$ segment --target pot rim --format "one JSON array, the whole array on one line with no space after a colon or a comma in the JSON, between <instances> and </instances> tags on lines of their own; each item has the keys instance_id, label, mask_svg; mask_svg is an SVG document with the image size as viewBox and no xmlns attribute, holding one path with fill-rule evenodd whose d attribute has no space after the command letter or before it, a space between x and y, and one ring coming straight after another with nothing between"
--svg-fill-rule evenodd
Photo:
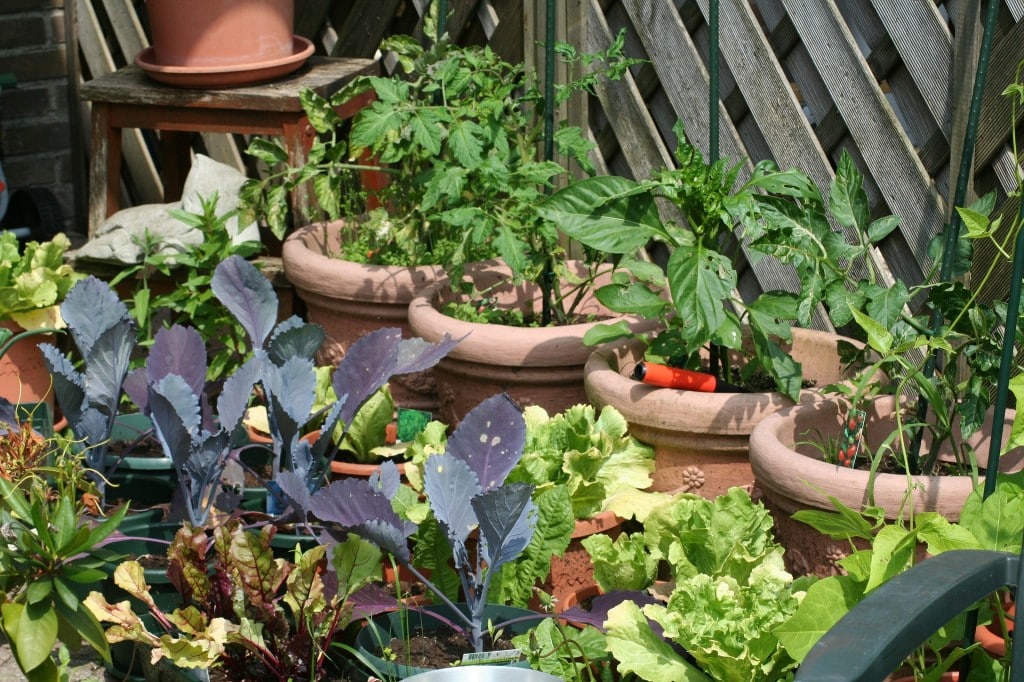
<instances>
[{"instance_id":1,"label":"pot rim","mask_svg":"<svg viewBox=\"0 0 1024 682\"><path fill-rule=\"evenodd\" d=\"M778 392L724 393L708 393L646 385L629 377L622 368L629 368L642 358L645 345L640 339L624 339L598 347L589 357L584 368L584 380L589 400L596 405L613 404L630 423L677 431L742 435L749 433L749 422L755 415L778 411L795 405L788 397ZM844 337L811 329L793 328L793 334L824 343ZM825 398L819 387L801 390L801 404L811 404Z\"/></svg>"},{"instance_id":2,"label":"pot rim","mask_svg":"<svg viewBox=\"0 0 1024 682\"><path fill-rule=\"evenodd\" d=\"M351 219L342 219L335 221L319 221L297 228L286 237L282 246L282 263L284 275L300 294L310 292L329 297L365 300L384 287L398 290L398 294L393 302L405 305L413 298L418 290L444 276L444 265L397 266L364 264L329 256L333 235L348 226Z\"/></svg>"},{"instance_id":3,"label":"pot rim","mask_svg":"<svg viewBox=\"0 0 1024 682\"><path fill-rule=\"evenodd\" d=\"M750 462L759 488L769 496L796 504L830 511L834 509L828 498L833 495L855 510L867 504L870 472L827 463L822 459L797 451L794 447L799 441L791 443L796 420L802 410L827 410L821 418L838 420L839 400L823 400L811 405L793 406L766 417L753 429L750 439ZM928 476L891 473L877 473L874 480L874 505L884 509L889 520L906 515L905 502L908 487L912 487L915 512L936 511L952 521L958 521L963 502L976 486L970 475L934 475ZM891 413L892 396L881 396L872 402L873 409ZM1016 470L1024 467L1019 450L1016 459L1001 458L1006 470ZM979 452L979 459L987 456L987 452Z\"/></svg>"},{"instance_id":4,"label":"pot rim","mask_svg":"<svg viewBox=\"0 0 1024 682\"><path fill-rule=\"evenodd\" d=\"M598 303L611 317L598 321L546 327L525 327L487 323L468 322L444 315L437 307L446 292L451 290L446 277L425 287L415 295L408 307L408 318L413 334L436 344L445 332L462 341L445 357L458 360L494 362L496 355L501 359L496 363L504 366L541 367L584 365L593 348L583 344L583 336L590 328L623 319L637 332L654 328L656 322L636 316L616 316ZM481 265L476 272L484 276L511 278L503 272L507 267L496 260ZM510 335L515 335L516 345L509 344Z\"/></svg>"}]
</instances>

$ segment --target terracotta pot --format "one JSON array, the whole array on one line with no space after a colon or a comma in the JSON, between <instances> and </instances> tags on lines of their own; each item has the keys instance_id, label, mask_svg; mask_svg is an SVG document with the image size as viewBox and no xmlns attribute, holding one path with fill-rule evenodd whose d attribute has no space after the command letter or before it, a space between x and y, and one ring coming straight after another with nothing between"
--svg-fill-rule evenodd
<instances>
[{"instance_id":1,"label":"terracotta pot","mask_svg":"<svg viewBox=\"0 0 1024 682\"><path fill-rule=\"evenodd\" d=\"M245 64L256 64L283 59L292 54L294 47L294 0L147 0L146 4L152 36L153 59L156 63L165 66L196 67L234 67Z\"/></svg>"},{"instance_id":2,"label":"terracotta pot","mask_svg":"<svg viewBox=\"0 0 1024 682\"><path fill-rule=\"evenodd\" d=\"M53 415L54 397L51 387L51 378L38 345L42 343L54 343L54 336L50 334L30 336L14 344L0 359L0 395L15 404L22 404L43 402L50 406L50 414ZM10 320L0 320L0 326L16 334L25 330Z\"/></svg>"},{"instance_id":3,"label":"terracotta pot","mask_svg":"<svg viewBox=\"0 0 1024 682\"><path fill-rule=\"evenodd\" d=\"M586 587L594 585L594 567L589 554L581 543L584 538L601 533L608 535L614 540L621 532L622 519L611 512L605 510L588 519L576 520L569 546L562 555L551 556L550 572L544 589L556 598L558 604L562 603L574 593Z\"/></svg>"},{"instance_id":4,"label":"terracotta pot","mask_svg":"<svg viewBox=\"0 0 1024 682\"><path fill-rule=\"evenodd\" d=\"M666 492L686 491L713 498L736 486L747 486L754 482L748 456L750 432L763 418L793 404L791 400L780 393L708 393L653 387L630 378L636 363L643 359L644 345L637 340L604 347L594 352L586 363L585 380L587 396L595 406L613 405L628 420L630 435L655 448L655 468L651 490ZM803 365L804 376L821 386L843 379L843 370L836 349L837 335L798 328L793 330L792 356ZM802 404L820 400L820 392L805 389L801 397ZM744 359L735 354L729 360L739 365Z\"/></svg>"},{"instance_id":5,"label":"terracotta pot","mask_svg":"<svg viewBox=\"0 0 1024 682\"><path fill-rule=\"evenodd\" d=\"M331 471L333 480L338 480L342 478L368 478L380 468L381 464L366 464L337 460L331 461ZM405 471L405 462L396 462L396 466L400 475L404 481Z\"/></svg>"},{"instance_id":6,"label":"terracotta pot","mask_svg":"<svg viewBox=\"0 0 1024 682\"><path fill-rule=\"evenodd\" d=\"M995 615L990 623L976 627L975 640L988 652L996 658L1003 658L1007 653L1005 636L999 616ZM1015 628L1015 604L1009 599L1004 605L1007 628L1012 634Z\"/></svg>"},{"instance_id":7,"label":"terracotta pot","mask_svg":"<svg viewBox=\"0 0 1024 682\"><path fill-rule=\"evenodd\" d=\"M341 249L341 233L346 227L345 221L318 223L301 228L289 235L281 249L285 276L292 284L298 297L306 303L307 320L324 326L328 338L318 354L318 363L336 365L343 357L348 347L363 335L384 327L399 327L407 337L411 335L408 320L408 306L417 291L443 277L443 268L439 266L400 267L364 265L333 257ZM398 405L432 412L437 409L437 397L432 372L425 372L395 378L390 383L392 395Z\"/></svg>"},{"instance_id":8,"label":"terracotta pot","mask_svg":"<svg viewBox=\"0 0 1024 682\"><path fill-rule=\"evenodd\" d=\"M590 584L579 588L567 594L555 604L554 609L556 614L562 614L570 609L581 605L604 593L597 584Z\"/></svg>"},{"instance_id":9,"label":"terracotta pot","mask_svg":"<svg viewBox=\"0 0 1024 682\"><path fill-rule=\"evenodd\" d=\"M873 483L873 498L869 498L869 472L827 463L813 441L828 434L840 435L845 416L838 401L824 400L796 406L765 418L752 432L750 440L750 460L763 501L773 514L777 539L785 547L787 569L796 574L828 575L836 571L835 562L846 554L848 546L830 539L806 525L792 520L791 515L800 509L835 510L828 497L833 496L854 510L871 503L882 508L889 522L906 515L908 484L914 484L911 497L915 512L936 511L951 521L957 521L964 502L975 486L969 476L914 476L910 481L905 474L877 474ZM871 450L895 428L896 400L890 396L877 399L868 407L864 436ZM979 468L984 469L988 458L992 416L990 412L987 423L969 442L977 454ZM999 470L1009 472L1024 469L1024 449L1015 449L1001 457ZM1009 438L1014 413L1007 410L1004 440ZM940 454L940 459L952 460L951 453ZM927 436L921 452L928 449Z\"/></svg>"},{"instance_id":10,"label":"terracotta pot","mask_svg":"<svg viewBox=\"0 0 1024 682\"><path fill-rule=\"evenodd\" d=\"M552 414L588 400L583 385L583 367L592 350L583 344L583 335L599 322L543 327L522 327L466 322L444 315L437 309L455 297L446 281L441 281L423 290L409 305L409 321L413 334L432 342L438 342L445 333L463 340L435 368L440 404L440 419L453 426L477 404L496 393L505 392L522 405L538 404ZM474 270L470 275L478 289L496 298L498 307L518 307L527 314L539 309L540 291L531 283L513 284L507 266L494 262ZM577 310L583 315L598 315L605 323L625 318L635 330L652 329L656 323L635 317L616 318L593 297L587 296ZM565 264L582 276L586 270L581 262L571 261Z\"/></svg>"}]
</instances>

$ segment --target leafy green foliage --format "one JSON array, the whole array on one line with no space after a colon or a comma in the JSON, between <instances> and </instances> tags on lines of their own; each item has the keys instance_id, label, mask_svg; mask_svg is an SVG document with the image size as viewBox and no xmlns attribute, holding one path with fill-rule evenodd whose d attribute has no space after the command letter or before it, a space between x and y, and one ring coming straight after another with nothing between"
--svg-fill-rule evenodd
<instances>
[{"instance_id":1,"label":"leafy green foliage","mask_svg":"<svg viewBox=\"0 0 1024 682\"><path fill-rule=\"evenodd\" d=\"M678 125L677 168L661 171L642 183L612 176L583 179L554 194L541 206L541 214L585 246L612 254L631 254L653 239L672 247L664 276L624 257L618 266L631 274L636 281L618 280L598 291L599 298L613 310L660 318L674 353L665 356L680 366L702 370L699 350L708 345L737 349L742 345L741 322L750 325L757 364L775 379L780 391L797 401L799 395L802 369L781 347L790 339L790 325L808 325L819 304L826 301L834 306L849 299L847 284L855 267L864 260L870 248L898 225L893 217L870 222L862 178L847 155L842 156L830 196L830 210L838 223L859 229L860 243L848 244L830 226L822 198L811 180L799 170L780 171L770 162L758 163L746 184L735 188L740 165L730 166L724 158L708 165ZM742 240L754 259L766 255L792 267L800 283L796 292L767 292L749 303L733 300L738 278L733 258ZM661 219L656 201L667 200L679 213L683 224ZM594 342L612 339L617 333L606 330ZM890 306L901 306L904 301L890 300Z\"/></svg>"},{"instance_id":2,"label":"leafy green foliage","mask_svg":"<svg viewBox=\"0 0 1024 682\"><path fill-rule=\"evenodd\" d=\"M614 543L594 540L587 545L595 560L595 575L599 563L608 570L603 575L612 582L626 579L640 584L647 579L651 562L665 561L675 581L667 604L640 606L626 602L610 610L606 624L609 647L619 664L619 672L633 672L645 680L679 679L688 680L782 680L795 665L772 632L796 610L799 600L792 588L792 577L783 569L782 548L774 541L770 514L741 489L733 489L713 501L684 493L653 511L645 521L643 535L621 538ZM685 658L653 632L652 621L664 629L664 637L686 650L693 659Z\"/></svg>"},{"instance_id":3,"label":"leafy green foliage","mask_svg":"<svg viewBox=\"0 0 1024 682\"><path fill-rule=\"evenodd\" d=\"M63 326L58 307L75 282L84 277L64 262L64 253L71 246L68 237L62 233L56 234L51 241L41 243L33 241L26 243L22 253L16 234L11 231L0 231L0 261L6 265L0 273L0 319L11 319L24 329L51 328Z\"/></svg>"},{"instance_id":4,"label":"leafy green foliage","mask_svg":"<svg viewBox=\"0 0 1024 682\"><path fill-rule=\"evenodd\" d=\"M585 519L610 508L617 496L627 490L644 490L650 486L654 465L654 451L628 434L628 423L613 406L605 406L598 416L592 405L577 405L551 417L539 406L529 406L524 411L527 427L527 439L523 457L511 475L511 480L522 480L536 485L538 491L553 486L565 486L569 493L574 519Z\"/></svg>"},{"instance_id":5,"label":"leafy green foliage","mask_svg":"<svg viewBox=\"0 0 1024 682\"><path fill-rule=\"evenodd\" d=\"M453 285L461 281L464 264L500 256L512 269L517 280L538 281L555 306L556 321L563 322L570 316L542 276L552 267L559 276L566 256L556 224L539 215L537 205L573 165L590 174L594 172L588 156L594 146L577 126L560 125L552 140L559 160L544 160L540 155L545 109L550 106L536 85L536 75L521 64L507 63L488 47L454 45L447 36L429 35L429 47L410 36L389 37L380 47L397 57L398 69L394 77L361 76L327 100L311 91L302 92L302 104L318 134L304 167L287 167L285 149L261 140L248 151L278 169L262 181L251 180L243 193L247 213L265 217L278 235L286 232L286 191L312 180L320 210L329 218L366 214L358 228L342 233L344 259L392 265L444 264ZM573 81L556 89L558 102L575 92L592 89L600 78L620 78L635 61L623 56L624 36L601 54L581 54L565 45L560 50L573 73ZM370 92L374 98L350 122L341 120L333 109ZM357 192L357 172L376 171L386 174L386 184ZM372 159L382 167L365 165Z\"/></svg>"},{"instance_id":6,"label":"leafy green foliage","mask_svg":"<svg viewBox=\"0 0 1024 682\"><path fill-rule=\"evenodd\" d=\"M126 513L123 507L101 521L89 519L84 495L95 495L96 489L86 476L82 456L72 454L69 441L48 440L54 459L51 466L41 467L18 482L0 478L0 522L3 538L0 548L0 587L4 595L0 608L0 625L11 645L16 663L31 681L59 680L59 669L50 654L59 641L74 651L83 640L109 661L109 648L100 624L83 603L85 586L103 579L106 575L98 568L104 561L94 553L117 528Z\"/></svg>"},{"instance_id":7,"label":"leafy green foliage","mask_svg":"<svg viewBox=\"0 0 1024 682\"><path fill-rule=\"evenodd\" d=\"M849 541L855 538L869 542L869 548L854 551L840 562L846 574L821 579L812 584L792 617L774 631L782 645L793 658L800 661L823 634L868 593L907 569L914 563L917 546L922 543L930 556L951 550L980 549L1019 553L1024 532L1024 518L1021 514L1021 506L1024 502L1024 471L1013 474L998 474L995 491L985 499L983 486L978 486L966 500L958 523L954 523L933 512L915 514L912 525L901 522L885 523L880 508L868 508L863 515L831 497L835 512L798 512L794 518L839 541ZM963 615L957 621L940 630L910 661L919 669L944 670L959 654L948 650L947 645L963 633Z\"/></svg>"},{"instance_id":8,"label":"leafy green foliage","mask_svg":"<svg viewBox=\"0 0 1024 682\"><path fill-rule=\"evenodd\" d=\"M127 601L112 605L98 592L92 592L84 603L95 618L114 624L105 631L109 642L136 641L152 648L154 662L166 658L182 668L221 669L227 676L238 679L265 676L275 679L323 680L331 676L329 649L335 634L348 625L353 615L349 598L364 586L380 579L381 557L378 548L353 536L340 543L316 546L296 555L293 561L275 557L270 545L275 529L268 525L258 532L244 529L237 520L215 528L212 539L207 531L184 525L168 549L171 581L182 597L182 606L168 613L155 605L139 564L134 559L123 563L115 570L114 583L148 606L161 630L152 633Z\"/></svg>"},{"instance_id":9,"label":"leafy green foliage","mask_svg":"<svg viewBox=\"0 0 1024 682\"><path fill-rule=\"evenodd\" d=\"M993 198L987 196L968 209L959 209L968 228L960 233L956 248L969 265L976 239L990 240L997 255L970 288L957 281L932 281L909 289L901 283L886 290L861 286L860 299L832 300L837 306L845 305L848 318L861 329L867 345L848 359L857 372L853 383L828 387L846 398L854 409L881 394L918 395L930 408L923 425L919 416L899 414L894 445L874 454L875 458L891 457L897 467L915 473L932 474L938 471L940 451L954 454L954 467L963 472L975 471L978 459L967 440L981 428L995 392L1003 349L1002 323L1006 320L1007 304L1001 301L987 302L977 293L986 289L986 282L999 265L1010 262L1005 249L1021 226L998 232L983 212L992 208ZM1024 443L1024 412L1015 417L1008 449ZM931 445L927 451L919 454L912 444L920 430L927 429ZM927 294L925 308L915 315L905 311L908 303ZM1020 362L1015 362L1013 374L1020 375ZM1017 334L1024 332L1024 323L1018 322ZM946 236L938 235L934 242L941 243Z\"/></svg>"},{"instance_id":10,"label":"leafy green foliage","mask_svg":"<svg viewBox=\"0 0 1024 682\"><path fill-rule=\"evenodd\" d=\"M606 593L616 590L643 590L653 585L657 574L658 561L649 551L643 533L623 534L614 540L606 534L595 534L584 538L581 542L591 558L594 568L594 578L600 588Z\"/></svg>"},{"instance_id":11,"label":"leafy green foliage","mask_svg":"<svg viewBox=\"0 0 1024 682\"><path fill-rule=\"evenodd\" d=\"M514 646L523 651L532 668L540 670L563 680L575 680L581 682L597 682L610 678L611 657L606 645L606 638L597 628L588 625L582 628L569 627L557 619L545 619L529 632L513 637L512 642Z\"/></svg>"}]
</instances>

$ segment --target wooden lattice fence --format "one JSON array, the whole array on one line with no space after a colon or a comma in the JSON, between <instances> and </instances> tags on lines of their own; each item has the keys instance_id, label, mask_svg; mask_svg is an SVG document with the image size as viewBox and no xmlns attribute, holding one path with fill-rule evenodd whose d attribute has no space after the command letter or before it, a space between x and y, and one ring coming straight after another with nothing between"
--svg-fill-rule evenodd
<instances>
[{"instance_id":1,"label":"wooden lattice fence","mask_svg":"<svg viewBox=\"0 0 1024 682\"><path fill-rule=\"evenodd\" d=\"M841 149L850 151L864 175L875 216L894 212L902 218L901 228L887 239L876 256L881 272L917 284L930 265L926 246L948 218L980 38L979 1L933 2L917 0L722 0L720 8L720 153L732 159L773 159L781 167L801 167L823 188L829 187ZM591 105L590 123L607 167L617 173L645 177L656 167L670 163L676 140L671 127L681 119L690 141L708 153L708 0L582 0L587 50L602 49L620 29L626 28L630 55L646 57L650 63L634 70L631 79L604 87ZM1024 2L1009 0L1001 4L976 149L973 189L977 195L996 190L1002 211L1015 210L1016 201L1006 202L1007 192L1015 187L1015 161L1007 143L1012 129L1009 104L999 94L1014 78L1016 66L1024 57ZM786 272L766 264L745 282L752 289L785 286Z\"/></svg>"},{"instance_id":2,"label":"wooden lattice fence","mask_svg":"<svg viewBox=\"0 0 1024 682\"><path fill-rule=\"evenodd\" d=\"M903 221L875 256L882 275L919 283L930 265L926 247L949 215L980 36L981 0L722 0L720 10L720 153L735 160L773 159L782 167L800 166L823 188L828 188L840 150L848 149L865 175L874 214L897 213ZM593 51L604 49L619 30L625 28L629 55L648 59L621 82L601 85L596 96L565 113L572 120L586 122L599 148L599 168L639 178L672 161L673 125L681 119L691 141L708 153L708 0L559 0L558 35ZM1000 94L1024 57L1024 0L994 0L1001 5L977 144L972 188L977 195L996 190L1002 211L1015 210L1006 193L1014 187L1016 162L1009 147L1011 108ZM372 57L383 36L419 32L430 0L297 0L296 32L314 40L319 54ZM545 0L450 0L449 30L462 43L489 43L506 58L539 64ZM82 79L104 74L127 63L147 43L143 0L76 0ZM125 204L162 200L153 154L153 134L134 131L126 144ZM241 139L209 134L196 144L216 158L244 167ZM743 292L787 286L786 272L764 261L743 277Z\"/></svg>"}]
</instances>

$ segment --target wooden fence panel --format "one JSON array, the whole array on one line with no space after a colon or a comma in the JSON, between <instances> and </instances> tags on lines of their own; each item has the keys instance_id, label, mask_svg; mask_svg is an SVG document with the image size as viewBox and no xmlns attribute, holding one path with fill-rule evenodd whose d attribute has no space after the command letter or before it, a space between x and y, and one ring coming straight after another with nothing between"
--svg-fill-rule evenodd
<instances>
[{"instance_id":1,"label":"wooden fence panel","mask_svg":"<svg viewBox=\"0 0 1024 682\"><path fill-rule=\"evenodd\" d=\"M930 266L925 249L948 215L975 65L970 52L977 49L979 0L721 0L720 102L718 109L721 155L743 161L746 174L754 161L769 157L782 167L800 167L826 190L841 150L850 151L864 175L873 215L899 214L903 225L882 244L873 264L884 278L896 276L917 284ZM649 59L620 83L601 84L584 109L590 134L599 146L597 167L639 179L672 162L673 125L681 119L689 138L708 153L708 0L559 0L559 27L590 51L604 49L623 27L629 55ZM973 189L979 194L996 190L1003 212L1014 206L1005 196L1016 183L1017 163L1010 150L1011 110L1002 93L1024 56L1024 0L999 0L1001 8L977 139ZM319 55L372 57L387 35L420 32L429 0L296 0L296 31L314 41ZM457 42L488 43L507 59L537 63L545 0L449 0L449 27ZM105 73L126 63L147 43L143 0L77 0L83 77ZM158 179L145 137L137 136L125 147L128 201L149 201L160 193ZM788 273L765 263L744 275L741 294L787 284ZM196 147L241 166L244 139L208 136ZM573 109L565 118L580 121L581 113Z\"/></svg>"},{"instance_id":2,"label":"wooden fence panel","mask_svg":"<svg viewBox=\"0 0 1024 682\"><path fill-rule=\"evenodd\" d=\"M802 167L826 192L841 150L850 151L863 174L874 216L892 213L901 216L901 227L882 244L873 264L884 278L899 277L911 284L920 283L930 266L926 248L945 223L957 173L956 152L962 138L963 111L975 69L969 46L954 45L953 23L960 10L977 17L979 2L920 2L916 0L720 0L720 154L735 159L772 159L781 167ZM676 119L683 121L688 136L707 155L707 45L709 0L595 0L585 5L587 21L603 27L588 31L587 50L602 50L619 27L636 33L637 39L628 42L633 56L651 59L653 67L633 69L631 83L601 89L592 105L591 126L595 141L626 133L632 142L645 128L650 139L660 135L669 149L675 141L664 133ZM1000 95L1024 56L1021 0L1006 0L993 50L977 146L974 189L980 194L995 189L1005 203L1006 191L1014 186L1016 164L1006 145L1011 126L1008 103ZM661 160L638 162L631 158L642 152L606 142L601 147L606 167L628 167L635 177L646 177ZM637 117L636 106L626 106L623 91L638 92L650 116ZM777 286L777 271L756 272L761 288Z\"/></svg>"}]
</instances>

